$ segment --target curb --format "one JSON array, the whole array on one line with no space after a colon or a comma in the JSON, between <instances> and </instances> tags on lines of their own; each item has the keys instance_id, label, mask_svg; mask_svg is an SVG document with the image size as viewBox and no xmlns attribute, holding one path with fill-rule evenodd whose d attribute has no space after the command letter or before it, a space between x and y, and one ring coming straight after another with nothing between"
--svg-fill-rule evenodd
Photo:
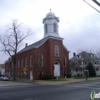
<instances>
[{"instance_id":1,"label":"curb","mask_svg":"<svg viewBox=\"0 0 100 100\"><path fill-rule=\"evenodd\" d=\"M89 78L88 80L84 79L85 80L82 80L78 79L80 80L75 80L71 81L69 80L65 82L64 81L62 82L48 82L44 81L40 82L34 82L35 84L42 85L58 85L71 84L83 82L86 82L96 80L100 79L100 78L93 79Z\"/></svg>"},{"instance_id":2,"label":"curb","mask_svg":"<svg viewBox=\"0 0 100 100\"><path fill-rule=\"evenodd\" d=\"M28 80L20 80L16 79L15 81L11 80L10 81L17 83L17 82L21 83L25 84L23 83L30 84L43 85L57 85L70 84L78 83L83 82L87 82L85 81L89 82L88 81L98 80L99 79L100 81L100 78L89 78L88 80L84 79L68 79L65 81L57 81L53 82L55 81L51 81L37 80L32 81Z\"/></svg>"}]
</instances>

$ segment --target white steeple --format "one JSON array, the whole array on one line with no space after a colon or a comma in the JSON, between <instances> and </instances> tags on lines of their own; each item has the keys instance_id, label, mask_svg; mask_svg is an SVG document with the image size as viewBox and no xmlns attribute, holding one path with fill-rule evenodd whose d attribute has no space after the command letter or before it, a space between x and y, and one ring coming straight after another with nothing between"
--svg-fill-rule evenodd
<instances>
[{"instance_id":1,"label":"white steeple","mask_svg":"<svg viewBox=\"0 0 100 100\"><path fill-rule=\"evenodd\" d=\"M44 29L44 37L50 36L59 37L60 37L59 34L58 30L58 26L59 18L55 16L55 15L52 11L51 13L51 9L50 8L50 12L45 15L47 16L43 19Z\"/></svg>"}]
</instances>

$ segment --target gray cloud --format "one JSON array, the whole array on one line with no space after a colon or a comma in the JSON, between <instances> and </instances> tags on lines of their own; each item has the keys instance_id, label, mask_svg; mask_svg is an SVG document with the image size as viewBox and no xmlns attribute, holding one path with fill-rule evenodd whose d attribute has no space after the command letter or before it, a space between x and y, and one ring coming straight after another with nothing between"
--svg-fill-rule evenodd
<instances>
[{"instance_id":1,"label":"gray cloud","mask_svg":"<svg viewBox=\"0 0 100 100\"><path fill-rule=\"evenodd\" d=\"M92 49L96 49L99 47L100 39L99 40L100 36L100 14L83 2L84 1L79 0L75 1L71 0L69 1L65 0L62 2L63 1L53 0L48 0L50 1L44 0L8 0L10 1L1 0L0 3L0 34L2 34L5 32L6 26L12 19L17 19L21 22L23 23L21 28L22 32L24 32L25 33L27 28L31 28L34 33L35 33L24 41L23 44L22 48L23 48L25 43L26 43L30 44L35 42L42 38L43 38L44 32L42 20L45 16L47 12L50 8L54 9L52 11L60 17L59 29L59 33L62 38L64 38L64 45L71 51L70 56L71 57L73 52L78 52L76 51L80 49L84 49L88 50L92 48ZM8 56L0 52L1 57L0 58L0 63L2 63L6 60ZM61 7L61 5L62 3L63 7ZM57 5L56 3L57 1ZM72 3L73 1L73 5Z\"/></svg>"},{"instance_id":2,"label":"gray cloud","mask_svg":"<svg viewBox=\"0 0 100 100\"><path fill-rule=\"evenodd\" d=\"M71 57L73 52L78 52L76 51L80 49L87 50L91 50L89 49L98 50L96 49L100 47L100 23L97 22L100 20L99 14L97 13L94 14L92 14L82 20L82 21L83 22L74 24L72 23L71 25L71 23L66 26L70 27L68 28L61 33L63 33L62 37L65 37L64 43L69 50L71 51L70 55Z\"/></svg>"}]
</instances>

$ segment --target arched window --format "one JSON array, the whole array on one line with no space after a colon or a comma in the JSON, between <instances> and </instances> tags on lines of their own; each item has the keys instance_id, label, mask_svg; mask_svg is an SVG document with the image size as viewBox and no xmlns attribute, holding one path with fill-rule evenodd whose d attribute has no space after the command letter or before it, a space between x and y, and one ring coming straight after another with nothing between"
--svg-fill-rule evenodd
<instances>
[{"instance_id":1,"label":"arched window","mask_svg":"<svg viewBox=\"0 0 100 100\"><path fill-rule=\"evenodd\" d=\"M33 65L33 56L31 54L30 59L30 67L34 66Z\"/></svg>"},{"instance_id":2,"label":"arched window","mask_svg":"<svg viewBox=\"0 0 100 100\"><path fill-rule=\"evenodd\" d=\"M46 23L45 25L45 33L49 32L48 31L48 28Z\"/></svg>"},{"instance_id":3,"label":"arched window","mask_svg":"<svg viewBox=\"0 0 100 100\"><path fill-rule=\"evenodd\" d=\"M41 54L39 54L39 66L42 67L43 65L43 55Z\"/></svg>"},{"instance_id":4,"label":"arched window","mask_svg":"<svg viewBox=\"0 0 100 100\"><path fill-rule=\"evenodd\" d=\"M55 45L55 56L58 57L59 55L59 46L57 45Z\"/></svg>"},{"instance_id":5,"label":"arched window","mask_svg":"<svg viewBox=\"0 0 100 100\"><path fill-rule=\"evenodd\" d=\"M18 69L20 66L20 60L18 58Z\"/></svg>"},{"instance_id":6,"label":"arched window","mask_svg":"<svg viewBox=\"0 0 100 100\"><path fill-rule=\"evenodd\" d=\"M59 63L57 60L54 64L58 65Z\"/></svg>"},{"instance_id":7,"label":"arched window","mask_svg":"<svg viewBox=\"0 0 100 100\"><path fill-rule=\"evenodd\" d=\"M28 67L28 58L26 56L25 61L25 67Z\"/></svg>"},{"instance_id":8,"label":"arched window","mask_svg":"<svg viewBox=\"0 0 100 100\"><path fill-rule=\"evenodd\" d=\"M21 67L23 67L23 58L21 58Z\"/></svg>"},{"instance_id":9,"label":"arched window","mask_svg":"<svg viewBox=\"0 0 100 100\"><path fill-rule=\"evenodd\" d=\"M53 25L54 32L57 32L57 26L55 22Z\"/></svg>"},{"instance_id":10,"label":"arched window","mask_svg":"<svg viewBox=\"0 0 100 100\"><path fill-rule=\"evenodd\" d=\"M12 63L12 69L14 66L13 61Z\"/></svg>"},{"instance_id":11,"label":"arched window","mask_svg":"<svg viewBox=\"0 0 100 100\"><path fill-rule=\"evenodd\" d=\"M64 56L63 59L63 64L65 68L66 66L66 56Z\"/></svg>"}]
</instances>

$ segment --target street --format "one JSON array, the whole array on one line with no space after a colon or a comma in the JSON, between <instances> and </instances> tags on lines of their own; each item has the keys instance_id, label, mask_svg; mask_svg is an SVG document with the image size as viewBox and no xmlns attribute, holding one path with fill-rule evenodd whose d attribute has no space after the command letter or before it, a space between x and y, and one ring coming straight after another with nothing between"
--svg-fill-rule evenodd
<instances>
[{"instance_id":1,"label":"street","mask_svg":"<svg viewBox=\"0 0 100 100\"><path fill-rule=\"evenodd\" d=\"M97 80L93 81L87 81L78 83L74 83L61 85L39 85L35 84L23 85L7 86L1 86L0 89L0 100L91 100L90 95L92 91L96 91L94 92L99 93L100 91L100 80Z\"/></svg>"}]
</instances>

